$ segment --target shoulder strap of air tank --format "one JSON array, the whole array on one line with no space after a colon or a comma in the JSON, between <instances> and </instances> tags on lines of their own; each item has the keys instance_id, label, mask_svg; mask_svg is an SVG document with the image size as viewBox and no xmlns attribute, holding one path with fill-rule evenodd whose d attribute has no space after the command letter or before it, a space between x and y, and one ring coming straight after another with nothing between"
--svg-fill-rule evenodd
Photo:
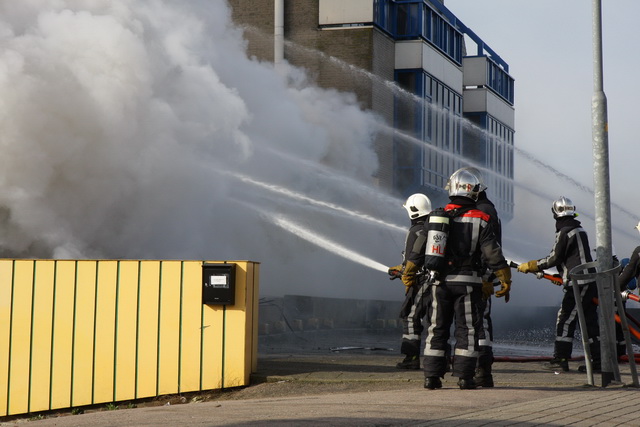
<instances>
[{"instance_id":1,"label":"shoulder strap of air tank","mask_svg":"<svg viewBox=\"0 0 640 427\"><path fill-rule=\"evenodd\" d=\"M451 203L445 206L444 210L446 213L450 218L454 218L463 215L467 212L473 209L475 209L475 207L471 206L464 206Z\"/></svg>"}]
</instances>

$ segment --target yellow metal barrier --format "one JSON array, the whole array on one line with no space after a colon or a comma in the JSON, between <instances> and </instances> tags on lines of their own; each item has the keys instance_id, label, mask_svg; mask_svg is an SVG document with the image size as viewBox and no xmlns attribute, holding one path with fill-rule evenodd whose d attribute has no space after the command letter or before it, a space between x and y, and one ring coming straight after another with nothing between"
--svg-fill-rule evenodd
<instances>
[{"instance_id":1,"label":"yellow metal barrier","mask_svg":"<svg viewBox=\"0 0 640 427\"><path fill-rule=\"evenodd\" d=\"M257 367L257 348L259 263L247 261L226 261L235 265L235 305L203 305L202 300L202 261L113 260L22 260L0 259L0 416L12 415L145 398L162 395L249 385L250 375ZM207 261L207 264L224 264L224 261Z\"/></svg>"}]
</instances>

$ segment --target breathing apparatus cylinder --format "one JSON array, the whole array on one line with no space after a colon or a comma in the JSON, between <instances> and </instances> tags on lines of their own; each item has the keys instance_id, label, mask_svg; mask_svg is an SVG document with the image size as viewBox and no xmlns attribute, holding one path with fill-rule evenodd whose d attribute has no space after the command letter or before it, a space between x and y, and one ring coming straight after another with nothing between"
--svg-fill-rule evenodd
<instances>
[{"instance_id":1,"label":"breathing apparatus cylinder","mask_svg":"<svg viewBox=\"0 0 640 427\"><path fill-rule=\"evenodd\" d=\"M449 230L450 216L442 209L433 210L429 215L428 221L425 225L427 233L427 241L425 251L425 259L424 268L428 271L440 273L444 271L446 266L446 261L445 256L446 246Z\"/></svg>"}]
</instances>

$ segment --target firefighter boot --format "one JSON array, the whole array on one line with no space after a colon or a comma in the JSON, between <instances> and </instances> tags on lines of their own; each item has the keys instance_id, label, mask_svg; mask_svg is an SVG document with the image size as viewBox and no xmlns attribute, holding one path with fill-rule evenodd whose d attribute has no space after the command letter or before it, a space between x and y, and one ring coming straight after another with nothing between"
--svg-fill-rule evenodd
<instances>
[{"instance_id":1,"label":"firefighter boot","mask_svg":"<svg viewBox=\"0 0 640 427\"><path fill-rule=\"evenodd\" d=\"M420 369L420 361L419 356L416 355L412 356L407 355L402 361L396 364L396 368L399 369L416 370Z\"/></svg>"},{"instance_id":2,"label":"firefighter boot","mask_svg":"<svg viewBox=\"0 0 640 427\"><path fill-rule=\"evenodd\" d=\"M560 370L566 372L570 371L569 370L569 366L568 359L564 358L561 358L555 357L552 359L547 363L543 365L544 368L548 370L558 371Z\"/></svg>"},{"instance_id":3,"label":"firefighter boot","mask_svg":"<svg viewBox=\"0 0 640 427\"><path fill-rule=\"evenodd\" d=\"M425 378L424 388L431 389L431 390L438 389L442 388L442 383L440 378L438 377L429 377Z\"/></svg>"},{"instance_id":4,"label":"firefighter boot","mask_svg":"<svg viewBox=\"0 0 640 427\"><path fill-rule=\"evenodd\" d=\"M461 377L457 383L460 389L464 390L467 389L475 389L477 388L477 384L475 382L473 378L463 378Z\"/></svg>"},{"instance_id":5,"label":"firefighter boot","mask_svg":"<svg viewBox=\"0 0 640 427\"><path fill-rule=\"evenodd\" d=\"M491 371L491 364L486 366L482 366L478 368L475 375L474 380L477 386L477 387L481 387L488 388L494 387L493 377Z\"/></svg>"}]
</instances>

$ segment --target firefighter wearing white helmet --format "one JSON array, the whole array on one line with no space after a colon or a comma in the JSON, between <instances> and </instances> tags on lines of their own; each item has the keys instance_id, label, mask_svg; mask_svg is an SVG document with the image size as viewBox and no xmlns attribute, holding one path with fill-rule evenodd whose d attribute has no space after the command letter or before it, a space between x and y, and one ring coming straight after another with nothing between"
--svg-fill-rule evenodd
<instances>
[{"instance_id":1,"label":"firefighter wearing white helmet","mask_svg":"<svg viewBox=\"0 0 640 427\"><path fill-rule=\"evenodd\" d=\"M542 271L555 266L565 282L569 284L569 272L576 267L593 261L587 234L577 219L576 207L569 198L563 196L552 202L551 210L556 221L555 243L549 255L544 258L523 263L518 266L518 271L525 273ZM547 369L569 371L569 360L572 354L574 333L576 329L578 317L574 293L570 291L565 293L557 316L553 359L545 366ZM594 370L599 370L601 362L600 357L599 328L597 314L597 305L592 301L597 295L596 281L578 280L581 291L581 304L583 308L587 325L587 330Z\"/></svg>"},{"instance_id":2,"label":"firefighter wearing white helmet","mask_svg":"<svg viewBox=\"0 0 640 427\"><path fill-rule=\"evenodd\" d=\"M404 208L406 209L410 219L414 219L422 217L428 215L431 211L431 203L428 197L421 193L415 193L409 197L403 205Z\"/></svg>"},{"instance_id":3,"label":"firefighter wearing white helmet","mask_svg":"<svg viewBox=\"0 0 640 427\"><path fill-rule=\"evenodd\" d=\"M417 274L423 267L426 241L425 223L431 210L431 203L428 197L421 193L417 193L409 196L403 206L406 210L411 222L405 241L405 249L403 253L403 261L401 265L389 268L389 273L392 279L400 276L405 286L405 297L400 314L403 324L403 331L401 347L401 353L406 357L395 366L399 369L420 369L420 342L421 334L424 328L422 322L428 302L425 298L428 294L424 277Z\"/></svg>"},{"instance_id":4,"label":"firefighter wearing white helmet","mask_svg":"<svg viewBox=\"0 0 640 427\"><path fill-rule=\"evenodd\" d=\"M424 354L425 388L432 389L441 388L446 368L446 353L449 330L454 319L456 340L452 374L459 378L458 385L461 389L475 389L476 385L474 378L478 353L478 340L482 335L482 314L478 310L482 296L483 273L486 266L500 279L501 287L495 296L508 298L511 284L510 270L491 226L489 215L477 209L476 202L481 191L486 189L480 178L469 169L463 168L453 173L447 184L450 202L444 209L451 219L445 254L447 268L440 276L444 278L439 285L431 287L431 303L428 313L429 326L427 332Z\"/></svg>"}]
</instances>

